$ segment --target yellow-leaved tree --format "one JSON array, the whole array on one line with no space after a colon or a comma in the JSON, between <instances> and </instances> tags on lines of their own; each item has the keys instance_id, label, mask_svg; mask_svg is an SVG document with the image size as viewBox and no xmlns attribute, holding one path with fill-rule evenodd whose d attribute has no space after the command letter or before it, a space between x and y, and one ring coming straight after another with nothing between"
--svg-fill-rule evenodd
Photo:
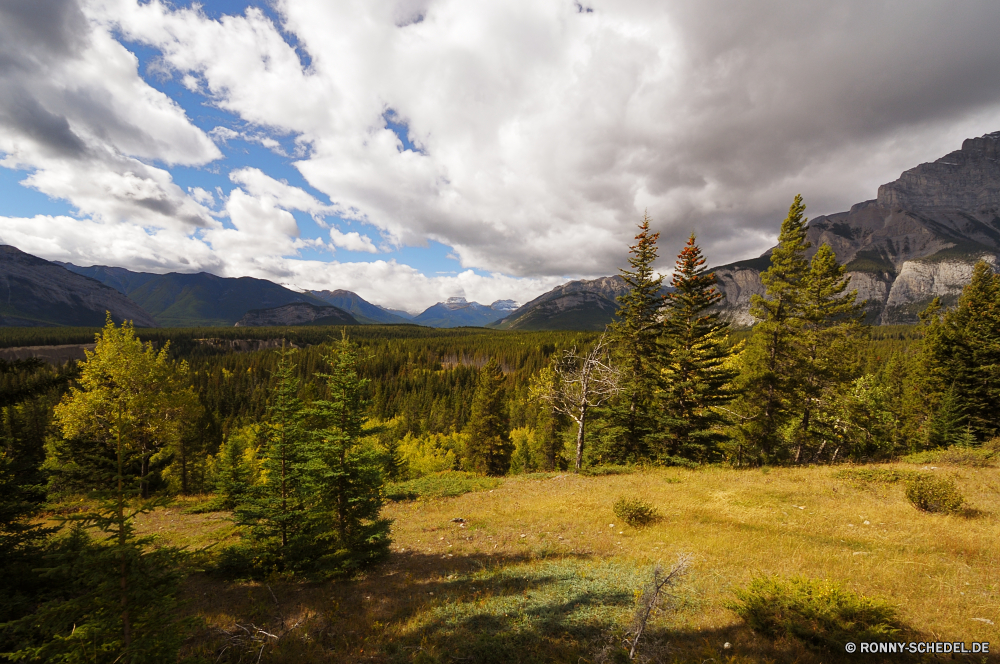
<instances>
[{"instance_id":1,"label":"yellow-leaved tree","mask_svg":"<svg viewBox=\"0 0 1000 664\"><path fill-rule=\"evenodd\" d=\"M59 548L48 574L65 580L60 596L42 605L35 615L25 618L42 637L16 656L33 661L95 661L136 662L175 661L186 623L178 617L176 597L180 579L180 551L166 547L151 547L152 540L135 535L135 516L164 504L167 498L150 498L150 459L179 436L186 418L192 415L198 402L188 383L186 364L171 361L166 346L159 351L138 339L130 321L116 328L109 314L105 328L97 335L95 350L87 353L78 382L55 408L55 419L64 438L49 446L47 463L58 489L86 494L86 508L64 519L73 526L70 546Z\"/></svg>"}]
</instances>

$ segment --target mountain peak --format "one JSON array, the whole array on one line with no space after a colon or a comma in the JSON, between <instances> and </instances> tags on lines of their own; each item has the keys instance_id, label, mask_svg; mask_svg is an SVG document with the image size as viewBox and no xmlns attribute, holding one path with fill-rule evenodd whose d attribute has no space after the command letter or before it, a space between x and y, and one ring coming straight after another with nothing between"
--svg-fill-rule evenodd
<instances>
[{"instance_id":1,"label":"mountain peak","mask_svg":"<svg viewBox=\"0 0 1000 664\"><path fill-rule=\"evenodd\" d=\"M519 308L520 304L514 300L508 299L494 301L489 307L495 311L502 312L511 312Z\"/></svg>"},{"instance_id":2,"label":"mountain peak","mask_svg":"<svg viewBox=\"0 0 1000 664\"><path fill-rule=\"evenodd\" d=\"M902 173L896 181L879 186L877 204L893 210L932 209L952 209L975 211L1000 207L1000 132L994 132L980 137L965 139L961 148L933 162L921 164Z\"/></svg>"}]
</instances>

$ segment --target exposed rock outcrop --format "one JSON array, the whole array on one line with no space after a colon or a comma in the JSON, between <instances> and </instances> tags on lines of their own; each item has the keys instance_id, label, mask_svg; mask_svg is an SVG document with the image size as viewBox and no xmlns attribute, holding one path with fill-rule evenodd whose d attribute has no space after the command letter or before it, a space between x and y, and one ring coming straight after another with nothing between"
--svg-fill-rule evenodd
<instances>
[{"instance_id":1,"label":"exposed rock outcrop","mask_svg":"<svg viewBox=\"0 0 1000 664\"><path fill-rule=\"evenodd\" d=\"M1000 252L1000 131L964 141L962 148L932 163L925 163L903 173L897 181L880 186L877 199L856 204L847 212L817 217L809 222L808 239L813 245L807 255L811 256L824 242L830 245L846 268L860 299L867 300L869 322L887 324L916 322L918 313L937 295L946 303L953 303L978 260L985 259L995 265ZM727 298L723 307L724 316L737 325L753 324L749 312L750 296L764 292L758 274L769 266L769 251L758 259L721 266L715 270Z\"/></svg>"}]
</instances>

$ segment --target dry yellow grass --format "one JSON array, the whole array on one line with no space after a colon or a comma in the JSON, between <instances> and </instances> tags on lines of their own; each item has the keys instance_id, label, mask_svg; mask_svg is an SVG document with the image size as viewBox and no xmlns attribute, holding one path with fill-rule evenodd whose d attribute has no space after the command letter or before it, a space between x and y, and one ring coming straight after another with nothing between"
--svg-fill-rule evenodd
<instances>
[{"instance_id":1,"label":"dry yellow grass","mask_svg":"<svg viewBox=\"0 0 1000 664\"><path fill-rule=\"evenodd\" d=\"M668 661L842 661L841 655L815 655L795 643L772 643L749 632L725 605L733 591L759 573L838 580L860 593L887 598L898 607L903 621L921 640L988 641L1000 652L1000 471L994 468L939 467L928 472L953 474L971 509L960 515L932 515L917 511L906 500L901 486L856 482L836 477L837 469L822 467L739 471L725 468L653 470L629 475L586 477L568 474L538 479L511 478L495 489L449 498L389 504L385 514L394 520L391 557L358 579L324 584L230 583L199 575L190 581L191 605L217 630L253 624L283 638L264 637L263 661L593 661L601 643L620 637L633 608L635 594L657 561L669 566L681 552L695 556L678 610L657 617L647 651ZM186 545L229 534L216 515L183 515L178 510L145 518L142 529ZM639 531L616 522L611 505L623 494L639 496L658 507L663 519ZM209 630L191 647L206 654L217 652L225 638Z\"/></svg>"}]
</instances>

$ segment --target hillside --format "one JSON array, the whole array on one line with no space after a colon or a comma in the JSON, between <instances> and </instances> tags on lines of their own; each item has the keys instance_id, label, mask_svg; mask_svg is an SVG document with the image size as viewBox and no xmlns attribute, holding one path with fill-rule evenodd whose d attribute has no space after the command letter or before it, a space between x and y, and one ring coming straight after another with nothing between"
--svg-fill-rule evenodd
<instances>
[{"instance_id":1,"label":"hillside","mask_svg":"<svg viewBox=\"0 0 1000 664\"><path fill-rule=\"evenodd\" d=\"M361 323L370 324L408 324L412 321L382 307L368 302L355 293L347 290L338 289L333 291L326 290L322 291L309 291L312 295L326 303L350 313Z\"/></svg>"},{"instance_id":2,"label":"hillside","mask_svg":"<svg viewBox=\"0 0 1000 664\"><path fill-rule=\"evenodd\" d=\"M137 327L156 327L158 322L133 301L98 281L72 272L57 264L26 253L10 245L0 245L0 326L103 326L107 310L115 321L132 320Z\"/></svg>"},{"instance_id":3,"label":"hillside","mask_svg":"<svg viewBox=\"0 0 1000 664\"><path fill-rule=\"evenodd\" d=\"M121 268L102 266L81 267L66 263L64 267L76 273L94 278L126 295L150 314L160 325L172 327L231 326L250 310L271 308L294 302L305 302L317 305L325 305L323 301L309 294L299 293L269 281L250 277L226 278L202 272L194 274L171 273L165 274L138 273Z\"/></svg>"},{"instance_id":4,"label":"hillside","mask_svg":"<svg viewBox=\"0 0 1000 664\"><path fill-rule=\"evenodd\" d=\"M504 317L517 304L510 300L499 300L490 305L485 305L475 302L469 302L463 297L453 297L444 302L440 302L428 308L408 322L431 327L444 328L461 327L465 326L480 327L486 326Z\"/></svg>"},{"instance_id":5,"label":"hillside","mask_svg":"<svg viewBox=\"0 0 1000 664\"><path fill-rule=\"evenodd\" d=\"M248 311L240 320L235 323L235 327L256 327L310 325L357 325L358 321L349 313L335 306L319 306L304 302L294 302L277 307L264 309L256 309Z\"/></svg>"},{"instance_id":6,"label":"hillside","mask_svg":"<svg viewBox=\"0 0 1000 664\"><path fill-rule=\"evenodd\" d=\"M627 285L619 275L591 280L573 281L557 287L520 307L489 327L508 330L575 330L602 331L608 323L613 321L618 305L615 298L627 292Z\"/></svg>"},{"instance_id":7,"label":"hillside","mask_svg":"<svg viewBox=\"0 0 1000 664\"><path fill-rule=\"evenodd\" d=\"M826 241L849 270L853 288L868 302L869 322L884 324L916 323L918 313L937 295L946 305L953 304L971 275L972 266L981 258L996 266L1000 248L1000 131L964 141L962 148L931 163L922 164L904 172L898 180L880 186L876 199L856 204L849 211L813 218L809 224L810 256ZM714 268L727 299L724 309L728 318L738 324L750 324L749 304L752 294L764 292L758 275L770 265L767 252L759 258Z\"/></svg>"}]
</instances>

